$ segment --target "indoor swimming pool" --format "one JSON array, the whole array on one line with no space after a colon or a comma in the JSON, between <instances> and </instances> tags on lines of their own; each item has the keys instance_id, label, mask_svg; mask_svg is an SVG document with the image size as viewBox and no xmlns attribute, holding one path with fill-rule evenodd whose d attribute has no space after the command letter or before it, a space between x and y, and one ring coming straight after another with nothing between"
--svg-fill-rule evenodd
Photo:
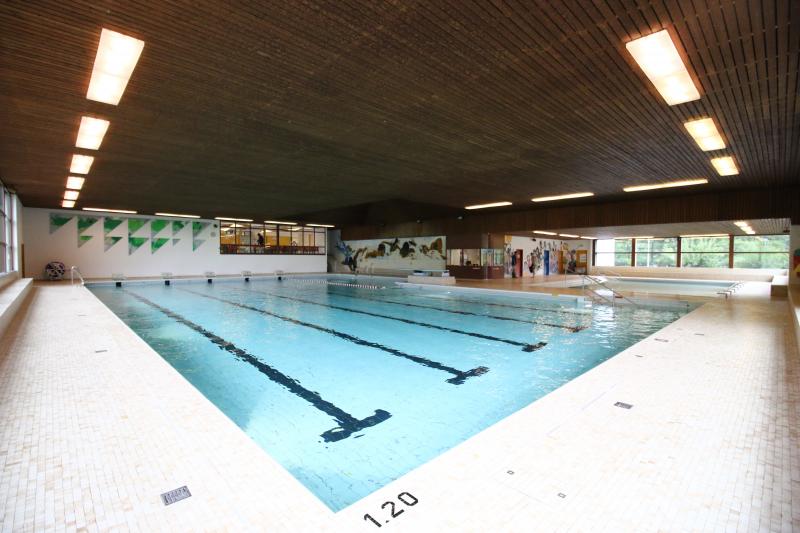
<instances>
[{"instance_id":1,"label":"indoor swimming pool","mask_svg":"<svg viewBox=\"0 0 800 533\"><path fill-rule=\"evenodd\" d=\"M390 282L352 285L345 278L300 279L198 282L148 283L90 286L91 291L262 448L331 509L338 511L545 395L689 312L690 306L667 307L583 305L582 300L569 298L534 298L488 293L403 289Z\"/></svg>"},{"instance_id":2,"label":"indoor swimming pool","mask_svg":"<svg viewBox=\"0 0 800 533\"><path fill-rule=\"evenodd\" d=\"M672 279L629 277L607 277L606 285L618 291L640 292L658 294L668 294L690 296L717 297L720 292L730 288L736 282L728 281L685 279Z\"/></svg>"}]
</instances>

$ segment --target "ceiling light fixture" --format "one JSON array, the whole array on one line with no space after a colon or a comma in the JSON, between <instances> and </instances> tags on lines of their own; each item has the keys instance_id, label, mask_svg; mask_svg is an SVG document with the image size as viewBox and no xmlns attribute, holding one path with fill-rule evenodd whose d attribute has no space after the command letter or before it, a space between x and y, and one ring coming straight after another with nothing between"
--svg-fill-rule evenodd
<instances>
[{"instance_id":1,"label":"ceiling light fixture","mask_svg":"<svg viewBox=\"0 0 800 533\"><path fill-rule=\"evenodd\" d=\"M222 217L215 217L216 220L227 221L233 221L248 222L252 222L252 219L242 218Z\"/></svg>"},{"instance_id":2,"label":"ceiling light fixture","mask_svg":"<svg viewBox=\"0 0 800 533\"><path fill-rule=\"evenodd\" d=\"M745 221L738 221L734 222L734 224L740 227L745 227L749 226L749 223Z\"/></svg>"},{"instance_id":3,"label":"ceiling light fixture","mask_svg":"<svg viewBox=\"0 0 800 533\"><path fill-rule=\"evenodd\" d=\"M724 176L735 175L739 174L739 171L734 160L732 156L725 156L711 159L712 164L720 176Z\"/></svg>"},{"instance_id":4,"label":"ceiling light fixture","mask_svg":"<svg viewBox=\"0 0 800 533\"><path fill-rule=\"evenodd\" d=\"M118 104L144 47L144 41L116 32L103 28L101 34L90 82L86 97L88 99L113 105Z\"/></svg>"},{"instance_id":5,"label":"ceiling light fixture","mask_svg":"<svg viewBox=\"0 0 800 533\"><path fill-rule=\"evenodd\" d=\"M265 220L264 223L271 224L290 225L297 225L297 223L295 222L278 221L270 220Z\"/></svg>"},{"instance_id":6,"label":"ceiling light fixture","mask_svg":"<svg viewBox=\"0 0 800 533\"><path fill-rule=\"evenodd\" d=\"M484 204L480 204L465 206L465 209L470 210L481 209L495 207L508 206L513 204L507 201L499 201L501 202L496 202Z\"/></svg>"},{"instance_id":7,"label":"ceiling light fixture","mask_svg":"<svg viewBox=\"0 0 800 533\"><path fill-rule=\"evenodd\" d=\"M552 232L540 230L534 230L533 233L535 234L539 234L556 236L557 234L556 232Z\"/></svg>"},{"instance_id":8,"label":"ceiling light fixture","mask_svg":"<svg viewBox=\"0 0 800 533\"><path fill-rule=\"evenodd\" d=\"M138 212L133 210L112 209L102 208L88 207L84 207L83 210L86 211L105 212L118 213L131 214L135 214Z\"/></svg>"},{"instance_id":9,"label":"ceiling light fixture","mask_svg":"<svg viewBox=\"0 0 800 533\"><path fill-rule=\"evenodd\" d=\"M579 238L584 239L591 240L595 240L596 238L597 237L586 236L582 236Z\"/></svg>"},{"instance_id":10,"label":"ceiling light fixture","mask_svg":"<svg viewBox=\"0 0 800 533\"><path fill-rule=\"evenodd\" d=\"M319 227L332 228L336 227L334 225L324 224L317 224L307 223L306 226Z\"/></svg>"},{"instance_id":11,"label":"ceiling light fixture","mask_svg":"<svg viewBox=\"0 0 800 533\"><path fill-rule=\"evenodd\" d=\"M74 190L80 190L84 184L86 178L75 176L69 176L66 183L66 188Z\"/></svg>"},{"instance_id":12,"label":"ceiling light fixture","mask_svg":"<svg viewBox=\"0 0 800 533\"><path fill-rule=\"evenodd\" d=\"M642 70L665 100L668 105L674 105L699 99L700 95L669 34L668 29L657 32L631 41L626 44L627 49Z\"/></svg>"},{"instance_id":13,"label":"ceiling light fixture","mask_svg":"<svg viewBox=\"0 0 800 533\"><path fill-rule=\"evenodd\" d=\"M75 204L75 201L71 200L63 200L61 204L61 207L64 208L73 208Z\"/></svg>"},{"instance_id":14,"label":"ceiling light fixture","mask_svg":"<svg viewBox=\"0 0 800 533\"><path fill-rule=\"evenodd\" d=\"M698 145L704 151L710 151L724 149L725 143L720 134L712 118L704 118L686 122L684 125L686 129Z\"/></svg>"},{"instance_id":15,"label":"ceiling light fixture","mask_svg":"<svg viewBox=\"0 0 800 533\"><path fill-rule=\"evenodd\" d=\"M536 202L543 202L567 199L586 197L594 196L594 193L590 192L583 192L577 193L568 194L553 196L540 197L532 198L531 201Z\"/></svg>"},{"instance_id":16,"label":"ceiling light fixture","mask_svg":"<svg viewBox=\"0 0 800 533\"><path fill-rule=\"evenodd\" d=\"M156 212L155 215L160 216L174 217L185 218L199 219L201 217L197 215L180 214L168 213L160 212Z\"/></svg>"},{"instance_id":17,"label":"ceiling light fixture","mask_svg":"<svg viewBox=\"0 0 800 533\"><path fill-rule=\"evenodd\" d=\"M70 200L74 201L78 199L79 195L79 192L74 190L66 190L64 193L63 199L66 200Z\"/></svg>"},{"instance_id":18,"label":"ceiling light fixture","mask_svg":"<svg viewBox=\"0 0 800 533\"><path fill-rule=\"evenodd\" d=\"M90 156L82 155L78 154L74 154L71 162L70 169L70 173L77 174L88 174L92 165L94 157Z\"/></svg>"},{"instance_id":19,"label":"ceiling light fixture","mask_svg":"<svg viewBox=\"0 0 800 533\"><path fill-rule=\"evenodd\" d=\"M572 238L579 238L579 235L567 234L560 233L559 236L563 237Z\"/></svg>"},{"instance_id":20,"label":"ceiling light fixture","mask_svg":"<svg viewBox=\"0 0 800 533\"><path fill-rule=\"evenodd\" d=\"M99 149L105 134L109 126L110 122L106 120L83 116L81 120L76 142L76 146L80 148L95 150Z\"/></svg>"},{"instance_id":21,"label":"ceiling light fixture","mask_svg":"<svg viewBox=\"0 0 800 533\"><path fill-rule=\"evenodd\" d=\"M729 237L729 234L723 233L718 233L716 234L694 234L680 235L681 238L691 238L712 237Z\"/></svg>"},{"instance_id":22,"label":"ceiling light fixture","mask_svg":"<svg viewBox=\"0 0 800 533\"><path fill-rule=\"evenodd\" d=\"M633 186L623 188L623 191L628 192L634 192L658 189L677 187L690 186L694 185L707 184L708 180L704 178L699 179L690 179L656 184Z\"/></svg>"},{"instance_id":23,"label":"ceiling light fixture","mask_svg":"<svg viewBox=\"0 0 800 533\"><path fill-rule=\"evenodd\" d=\"M626 237L614 237L614 239L619 240L626 240L631 239L644 240L653 239L656 237L652 236L630 236Z\"/></svg>"}]
</instances>

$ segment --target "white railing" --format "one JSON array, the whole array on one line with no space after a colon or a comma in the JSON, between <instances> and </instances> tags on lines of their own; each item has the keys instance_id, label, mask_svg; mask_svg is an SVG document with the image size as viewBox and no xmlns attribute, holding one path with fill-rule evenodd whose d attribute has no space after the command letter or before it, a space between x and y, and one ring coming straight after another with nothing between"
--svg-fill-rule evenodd
<instances>
[{"instance_id":1,"label":"white railing","mask_svg":"<svg viewBox=\"0 0 800 533\"><path fill-rule=\"evenodd\" d=\"M70 269L70 277L71 285L75 284L74 283L74 279L76 275L80 279L81 285L85 285L85 281L80 272L77 266L72 266Z\"/></svg>"},{"instance_id":2,"label":"white railing","mask_svg":"<svg viewBox=\"0 0 800 533\"><path fill-rule=\"evenodd\" d=\"M583 281L582 289L589 292L604 301L613 305L614 305L617 299L622 299L632 305L637 305L634 301L609 286L602 280L596 278L590 275L582 275ZM587 280L596 285L611 292L612 296L610 298L601 294L590 285L585 285Z\"/></svg>"}]
</instances>

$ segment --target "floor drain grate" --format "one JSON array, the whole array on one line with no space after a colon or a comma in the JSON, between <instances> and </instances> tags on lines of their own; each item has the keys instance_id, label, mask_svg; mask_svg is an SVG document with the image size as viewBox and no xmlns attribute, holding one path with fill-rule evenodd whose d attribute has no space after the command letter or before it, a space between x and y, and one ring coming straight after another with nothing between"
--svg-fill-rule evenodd
<instances>
[{"instance_id":1,"label":"floor drain grate","mask_svg":"<svg viewBox=\"0 0 800 533\"><path fill-rule=\"evenodd\" d=\"M669 340L668 339L656 338L653 340L660 342L669 342Z\"/></svg>"},{"instance_id":2,"label":"floor drain grate","mask_svg":"<svg viewBox=\"0 0 800 533\"><path fill-rule=\"evenodd\" d=\"M98 349L100 350L95 350L94 354L95 353L103 353L109 351L106 349Z\"/></svg>"},{"instance_id":3,"label":"floor drain grate","mask_svg":"<svg viewBox=\"0 0 800 533\"><path fill-rule=\"evenodd\" d=\"M633 406L634 405L622 402L616 402L614 405L621 408L627 409L631 409Z\"/></svg>"},{"instance_id":4,"label":"floor drain grate","mask_svg":"<svg viewBox=\"0 0 800 533\"><path fill-rule=\"evenodd\" d=\"M566 498L566 494L562 493L559 493L557 494L559 498Z\"/></svg>"},{"instance_id":5,"label":"floor drain grate","mask_svg":"<svg viewBox=\"0 0 800 533\"><path fill-rule=\"evenodd\" d=\"M187 498L191 496L191 494L187 486L182 486L182 487L167 492L160 495L161 498L165 506L172 504L179 501Z\"/></svg>"}]
</instances>

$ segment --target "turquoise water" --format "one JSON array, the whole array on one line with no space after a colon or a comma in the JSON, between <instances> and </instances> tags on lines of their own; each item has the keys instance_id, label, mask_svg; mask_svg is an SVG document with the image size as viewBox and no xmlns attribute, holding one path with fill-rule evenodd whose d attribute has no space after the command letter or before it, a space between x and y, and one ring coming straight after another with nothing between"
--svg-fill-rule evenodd
<instances>
[{"instance_id":1,"label":"turquoise water","mask_svg":"<svg viewBox=\"0 0 800 533\"><path fill-rule=\"evenodd\" d=\"M324 280L269 280L215 283L127 284L123 289L97 285L90 290L260 446L334 511L340 510L550 392L685 314L689 308L608 307L595 305L591 310L566 299L542 299L396 288L393 283L381 289L331 285Z\"/></svg>"}]
</instances>

